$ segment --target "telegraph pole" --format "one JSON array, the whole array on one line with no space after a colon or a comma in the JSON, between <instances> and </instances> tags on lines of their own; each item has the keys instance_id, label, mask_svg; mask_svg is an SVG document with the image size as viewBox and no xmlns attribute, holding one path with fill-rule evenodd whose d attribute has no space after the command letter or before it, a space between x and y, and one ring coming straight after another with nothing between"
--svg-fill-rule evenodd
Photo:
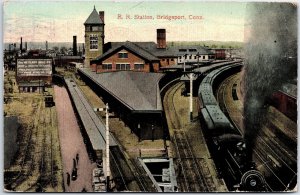
<instances>
[{"instance_id":1,"label":"telegraph pole","mask_svg":"<svg viewBox=\"0 0 300 195\"><path fill-rule=\"evenodd\" d=\"M106 103L106 110L105 108L106 114L106 162L107 178L107 191L109 191L110 185L109 186L110 178L110 167L109 150L109 123L108 121L109 117L109 113L108 108L109 110L108 103Z\"/></svg>"},{"instance_id":2,"label":"telegraph pole","mask_svg":"<svg viewBox=\"0 0 300 195\"><path fill-rule=\"evenodd\" d=\"M109 107L107 102L105 108L94 108L94 111L104 111L105 109L106 121L106 139L105 137L106 145L106 176L106 188L108 192L110 189L110 174L111 176L110 167L110 158L109 153L110 155L109 148Z\"/></svg>"}]
</instances>

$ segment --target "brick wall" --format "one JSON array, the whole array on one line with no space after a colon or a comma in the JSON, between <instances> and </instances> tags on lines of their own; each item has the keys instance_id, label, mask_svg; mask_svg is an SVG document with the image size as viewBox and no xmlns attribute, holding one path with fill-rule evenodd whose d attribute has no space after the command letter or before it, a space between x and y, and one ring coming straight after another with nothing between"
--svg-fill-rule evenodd
<instances>
[{"instance_id":1,"label":"brick wall","mask_svg":"<svg viewBox=\"0 0 300 195\"><path fill-rule=\"evenodd\" d=\"M171 57L170 58L166 57L162 57L164 58L160 58L160 63L162 68L163 67L171 65L175 65L175 59Z\"/></svg>"},{"instance_id":2,"label":"brick wall","mask_svg":"<svg viewBox=\"0 0 300 195\"><path fill-rule=\"evenodd\" d=\"M130 70L135 71L151 72L150 71L150 64L141 58L130 52L124 49L120 51L119 51L103 61L102 60L102 64L112 64L112 69L110 70L106 70L102 69L102 65L100 64L98 64L97 68L97 72L104 72L113 71L117 71L116 66L116 64L130 64ZM144 64L144 69L142 70L135 70L134 67L135 63ZM127 52L128 54L128 58L119 58L118 53L120 52Z\"/></svg>"}]
</instances>

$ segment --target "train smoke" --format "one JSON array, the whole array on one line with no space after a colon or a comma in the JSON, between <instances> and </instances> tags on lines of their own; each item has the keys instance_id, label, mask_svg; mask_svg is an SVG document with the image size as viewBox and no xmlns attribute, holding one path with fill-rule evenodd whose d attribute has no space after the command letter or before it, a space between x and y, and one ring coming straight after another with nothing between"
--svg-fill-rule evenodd
<instances>
[{"instance_id":1,"label":"train smoke","mask_svg":"<svg viewBox=\"0 0 300 195\"><path fill-rule=\"evenodd\" d=\"M256 139L257 135L261 128L264 122L267 109L267 105L266 101L273 93L281 88L283 84L297 77L297 9L296 5L289 3L274 3L249 3L247 6L247 13L245 30L248 34L245 47L245 65L243 71L242 78L244 109L244 136L248 152L248 157L252 159L252 152Z\"/></svg>"}]
</instances>

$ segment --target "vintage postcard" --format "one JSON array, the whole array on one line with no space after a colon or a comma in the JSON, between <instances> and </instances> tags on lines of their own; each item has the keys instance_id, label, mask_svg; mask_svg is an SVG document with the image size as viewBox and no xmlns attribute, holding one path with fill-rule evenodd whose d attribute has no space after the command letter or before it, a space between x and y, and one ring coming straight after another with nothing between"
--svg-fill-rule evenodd
<instances>
[{"instance_id":1,"label":"vintage postcard","mask_svg":"<svg viewBox=\"0 0 300 195\"><path fill-rule=\"evenodd\" d=\"M11 192L270 192L297 191L297 36L298 22L297 15L298 5L297 1L285 2L270 2L144 1L125 2L109 1L11 1L3 1L3 61L4 103L3 107L4 123L4 192Z\"/></svg>"}]
</instances>

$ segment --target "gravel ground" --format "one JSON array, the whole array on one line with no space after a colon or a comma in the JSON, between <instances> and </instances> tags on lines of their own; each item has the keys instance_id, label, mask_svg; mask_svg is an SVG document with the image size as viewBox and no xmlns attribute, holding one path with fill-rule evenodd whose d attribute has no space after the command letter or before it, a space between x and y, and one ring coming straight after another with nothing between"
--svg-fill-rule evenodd
<instances>
[{"instance_id":1,"label":"gravel ground","mask_svg":"<svg viewBox=\"0 0 300 195\"><path fill-rule=\"evenodd\" d=\"M96 164L90 162L82 136L78 125L76 119L72 105L66 89L61 87L55 86L54 89L56 106L58 118L59 136L61 145L61 149L63 164L64 184L66 192L81 192L84 187L88 192L92 192L92 169L96 167ZM78 172L78 178L74 181L71 180L70 185L67 185L67 171L70 175L72 172L73 164L73 160L76 156L76 154L79 154L79 159L77 168Z\"/></svg>"}]
</instances>

